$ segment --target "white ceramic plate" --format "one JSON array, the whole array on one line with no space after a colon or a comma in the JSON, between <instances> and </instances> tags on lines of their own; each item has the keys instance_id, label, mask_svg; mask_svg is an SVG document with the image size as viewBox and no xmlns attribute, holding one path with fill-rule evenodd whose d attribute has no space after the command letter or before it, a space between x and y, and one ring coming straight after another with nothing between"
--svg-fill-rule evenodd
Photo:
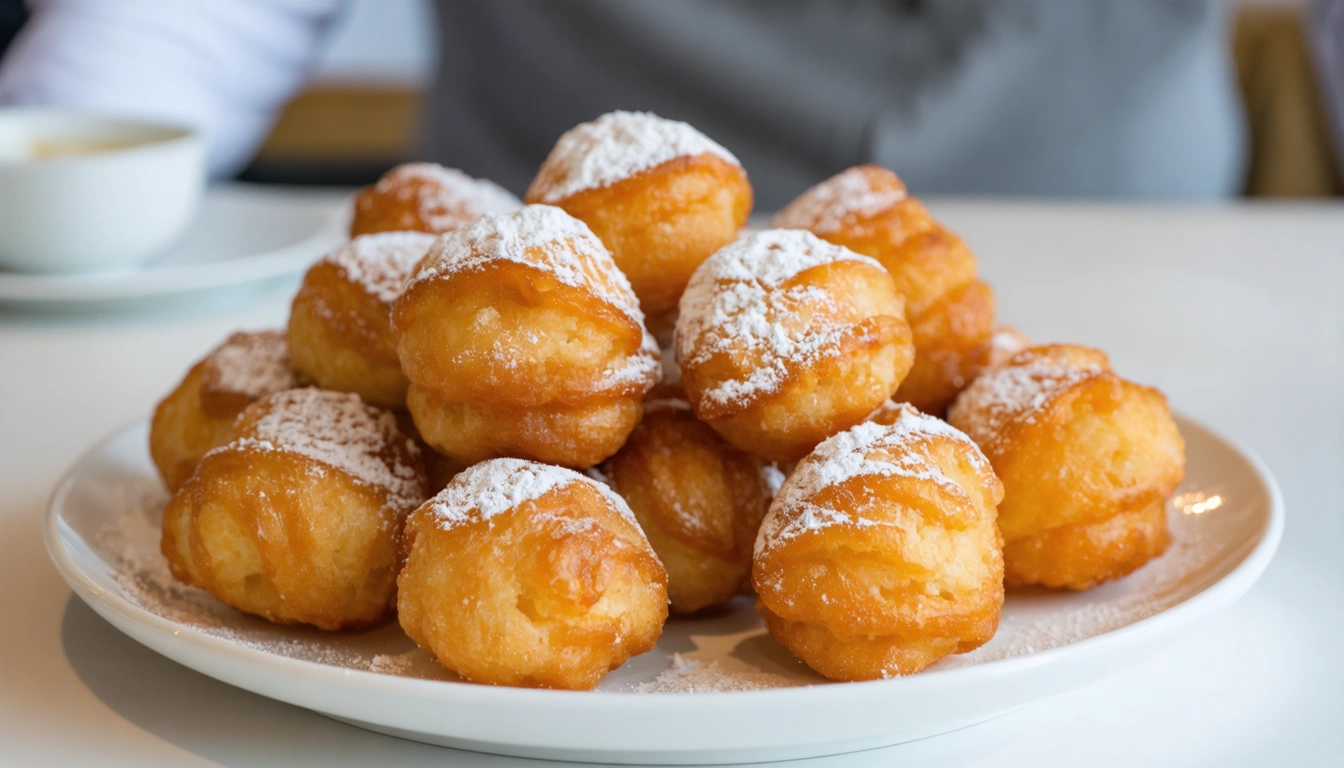
<instances>
[{"instance_id":1,"label":"white ceramic plate","mask_svg":"<svg viewBox=\"0 0 1344 768\"><path fill-rule=\"evenodd\" d=\"M1268 471L1252 455L1190 420L1178 419L1188 450L1187 477L1170 509L1173 543L1168 553L1124 580L1081 594L1028 591L1010 593L997 637L976 652L949 658L913 677L855 684L828 683L815 676L767 635L747 598L709 617L670 620L656 649L615 670L593 693L500 688L462 683L414 646L393 622L368 631L331 633L276 625L230 610L203 593L173 583L158 549L158 525L165 496L147 456L145 423L123 429L95 447L75 464L53 493L45 528L47 547L59 571L80 597L121 631L173 660L230 684L373 730L432 743L501 754L557 759L651 764L760 761L831 754L907 741L981 722L1031 702L1102 679L1152 655L1183 635L1193 623L1240 598L1263 571L1277 546L1284 518L1279 493Z\"/></svg>"},{"instance_id":2,"label":"white ceramic plate","mask_svg":"<svg viewBox=\"0 0 1344 768\"><path fill-rule=\"evenodd\" d=\"M193 220L172 245L140 267L113 271L64 274L27 274L0 271L0 305L52 306L93 305L189 294L261 281L296 273L346 239L348 194L328 191L223 185L208 189Z\"/></svg>"}]
</instances>

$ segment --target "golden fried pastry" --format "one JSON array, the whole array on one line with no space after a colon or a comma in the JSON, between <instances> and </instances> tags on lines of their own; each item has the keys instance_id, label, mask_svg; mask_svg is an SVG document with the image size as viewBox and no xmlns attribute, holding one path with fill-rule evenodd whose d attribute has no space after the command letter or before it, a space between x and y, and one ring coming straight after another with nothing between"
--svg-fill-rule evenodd
<instances>
[{"instance_id":1,"label":"golden fried pastry","mask_svg":"<svg viewBox=\"0 0 1344 768\"><path fill-rule=\"evenodd\" d=\"M996 632L1003 600L1002 543L995 525L995 508L1004 491L984 456L970 439L943 422L902 404L889 415L890 424L866 422L827 440L801 462L784 483L759 531L752 579L758 595L758 608L774 638L820 674L835 680L864 680L912 674L949 654L967 652L987 642Z\"/></svg>"},{"instance_id":2,"label":"golden fried pastry","mask_svg":"<svg viewBox=\"0 0 1344 768\"><path fill-rule=\"evenodd\" d=\"M452 478L468 467L464 464L448 457L435 449L426 442L420 434L409 412L404 410L394 411L399 430L414 442L420 451L422 460L424 464L429 491L428 495L432 496L442 490Z\"/></svg>"},{"instance_id":3,"label":"golden fried pastry","mask_svg":"<svg viewBox=\"0 0 1344 768\"><path fill-rule=\"evenodd\" d=\"M1163 552L1168 542L1165 503L1184 475L1184 443L1161 392L1117 377L1102 351L1074 345L1046 345L1027 348L986 372L962 392L948 413L952 424L968 433L981 447L1006 487L1006 499L999 509L998 521L1003 537L1007 583L1085 589L1128 574Z\"/></svg>"},{"instance_id":4,"label":"golden fried pastry","mask_svg":"<svg viewBox=\"0 0 1344 768\"><path fill-rule=\"evenodd\" d=\"M602 244L582 222L551 206L528 206L514 214L485 217L439 239L393 307L400 363L411 384L406 402L424 439L449 457L467 465L498 456L533 459L575 468L590 467L616 452L640 418L642 397L659 378L658 352L631 289Z\"/></svg>"},{"instance_id":5,"label":"golden fried pastry","mask_svg":"<svg viewBox=\"0 0 1344 768\"><path fill-rule=\"evenodd\" d=\"M398 431L393 413L364 404L356 395L308 388L287 390L257 401L240 415L231 441L207 454L184 486L171 498L164 513L161 548L176 579L203 589L234 608L280 623L306 623L325 629L366 626L379 620L394 606L399 536L404 518L427 497L425 474L416 445Z\"/></svg>"},{"instance_id":6,"label":"golden fried pastry","mask_svg":"<svg viewBox=\"0 0 1344 768\"><path fill-rule=\"evenodd\" d=\"M796 230L766 230L743 238L720 250L696 271L682 299L676 333L676 356L685 389L696 415L740 449L780 462L797 461L824 438L858 423L892 395L910 369L914 355L909 326L904 321L903 300L879 263Z\"/></svg>"},{"instance_id":7,"label":"golden fried pastry","mask_svg":"<svg viewBox=\"0 0 1344 768\"><path fill-rule=\"evenodd\" d=\"M189 370L182 382L157 405L152 418L149 439L151 456L168 490L174 493L190 477L201 457L230 439L235 418L249 405L261 397L298 386L298 380L291 367L284 333L269 330L235 333Z\"/></svg>"},{"instance_id":8,"label":"golden fried pastry","mask_svg":"<svg viewBox=\"0 0 1344 768\"><path fill-rule=\"evenodd\" d=\"M436 237L422 232L403 231L361 235L327 255L308 270L292 304L288 330L289 351L294 369L322 388L355 393L369 403L395 409L404 409L409 382L401 370L390 316L391 306L418 262L427 254Z\"/></svg>"},{"instance_id":9,"label":"golden fried pastry","mask_svg":"<svg viewBox=\"0 0 1344 768\"><path fill-rule=\"evenodd\" d=\"M913 334L916 351L915 363L897 395L897 400L909 402L927 413L940 414L966 383L963 360L988 339L994 329L994 296L989 286L977 279L977 261L961 239L936 221L918 199L909 196L904 184L894 173L873 164L851 168L810 189L775 215L775 227L806 229L827 240L878 260L892 275L897 289L906 299L906 316Z\"/></svg>"},{"instance_id":10,"label":"golden fried pastry","mask_svg":"<svg viewBox=\"0 0 1344 768\"><path fill-rule=\"evenodd\" d=\"M688 613L726 602L735 595L750 572L755 535L770 503L771 495L763 461L731 446L691 413L689 404L678 398L646 400L643 419L620 451L600 466L600 474L628 503L668 573L668 591L673 612Z\"/></svg>"},{"instance_id":11,"label":"golden fried pastry","mask_svg":"<svg viewBox=\"0 0 1344 768\"><path fill-rule=\"evenodd\" d=\"M432 163L418 162L400 165L387 172L375 184L360 191L355 199L350 231L351 237L380 232L401 231L416 231L439 234L454 230L482 215L508 213L521 208L521 202L512 194L490 181L474 179L460 171Z\"/></svg>"},{"instance_id":12,"label":"golden fried pastry","mask_svg":"<svg viewBox=\"0 0 1344 768\"><path fill-rule=\"evenodd\" d=\"M1000 325L990 337L977 347L963 360L962 377L968 383L973 381L988 369L1002 364L1018 352L1032 345L1031 339L1024 333L1009 326Z\"/></svg>"},{"instance_id":13,"label":"golden fried pastry","mask_svg":"<svg viewBox=\"0 0 1344 768\"><path fill-rule=\"evenodd\" d=\"M398 615L402 628L416 643L432 652L443 665L473 683L587 690L630 657L653 649L667 615L667 575L623 500L601 484L567 469L514 459L494 459L469 468L409 517L402 544L409 557L398 578Z\"/></svg>"},{"instance_id":14,"label":"golden fried pastry","mask_svg":"<svg viewBox=\"0 0 1344 768\"><path fill-rule=\"evenodd\" d=\"M562 134L525 196L526 202L556 205L585 222L610 250L617 265L627 276L646 313L654 314L673 309L695 268L719 248L734 240L752 209L752 189L739 162L731 153L687 124L647 114L616 111Z\"/></svg>"}]
</instances>

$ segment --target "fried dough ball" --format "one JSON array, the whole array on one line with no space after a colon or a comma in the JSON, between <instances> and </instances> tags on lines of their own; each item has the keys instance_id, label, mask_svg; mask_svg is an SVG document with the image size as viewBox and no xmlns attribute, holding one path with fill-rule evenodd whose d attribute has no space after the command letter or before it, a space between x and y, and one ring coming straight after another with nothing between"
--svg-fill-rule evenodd
<instances>
[{"instance_id":1,"label":"fried dough ball","mask_svg":"<svg viewBox=\"0 0 1344 768\"><path fill-rule=\"evenodd\" d=\"M427 443L420 434L409 412L404 410L394 411L399 430L415 443L420 452L425 469L428 486L428 495L432 496L442 490L452 478L467 468L467 465L450 458L439 452Z\"/></svg>"},{"instance_id":2,"label":"fried dough ball","mask_svg":"<svg viewBox=\"0 0 1344 768\"><path fill-rule=\"evenodd\" d=\"M631 289L602 244L582 222L551 206L529 206L514 214L484 217L438 240L394 306L393 321L398 333L398 356L410 382L407 404L424 439L444 454L466 465L499 456L533 459L576 468L590 467L616 452L639 420L641 399L659 378L658 352Z\"/></svg>"},{"instance_id":3,"label":"fried dough ball","mask_svg":"<svg viewBox=\"0 0 1344 768\"><path fill-rule=\"evenodd\" d=\"M654 315L674 308L694 269L719 248L734 240L750 214L754 195L745 173L734 155L687 124L647 114L616 111L575 127L561 136L524 197L526 202L556 205L585 222L610 250L618 267L626 274L645 312Z\"/></svg>"},{"instance_id":4,"label":"fried dough ball","mask_svg":"<svg viewBox=\"0 0 1344 768\"><path fill-rule=\"evenodd\" d=\"M919 200L908 195L905 185L894 173L873 164L848 169L810 189L779 212L773 221L776 227L806 229L827 240L878 260L892 275L897 289L906 298L906 316L913 334L917 357L896 398L909 403L928 413L941 414L968 380L964 374L964 359L989 338L995 327L994 295L988 285L976 279L978 264L962 240L935 220Z\"/></svg>"},{"instance_id":5,"label":"fried dough ball","mask_svg":"<svg viewBox=\"0 0 1344 768\"><path fill-rule=\"evenodd\" d=\"M986 643L997 630L1003 599L1001 540L995 525L995 508L1004 493L988 462L969 437L903 403L891 415L890 424L866 422L824 441L786 480L761 527L755 547L753 582L758 594L758 608L774 638L820 674L835 680L864 680L912 674L947 655L966 652Z\"/></svg>"},{"instance_id":6,"label":"fried dough ball","mask_svg":"<svg viewBox=\"0 0 1344 768\"><path fill-rule=\"evenodd\" d=\"M755 535L772 498L763 461L734 448L692 414L688 403L681 399L668 398L645 401L643 418L621 450L599 467L612 488L628 503L668 573L668 591L673 612L690 613L726 602L737 593L750 572Z\"/></svg>"},{"instance_id":7,"label":"fried dough ball","mask_svg":"<svg viewBox=\"0 0 1344 768\"><path fill-rule=\"evenodd\" d=\"M797 461L826 437L860 422L893 394L911 367L914 351L904 317L903 300L879 263L798 230L765 230L739 240L717 252L697 270L682 299L676 333L676 356L685 389L696 414L738 448L778 462Z\"/></svg>"},{"instance_id":8,"label":"fried dough ball","mask_svg":"<svg viewBox=\"0 0 1344 768\"><path fill-rule=\"evenodd\" d=\"M149 440L150 454L167 489L174 493L190 477L201 457L230 439L235 418L249 405L264 396L298 386L299 382L291 367L284 333L277 331L236 332L192 367L176 388L157 405L151 421Z\"/></svg>"},{"instance_id":9,"label":"fried dough ball","mask_svg":"<svg viewBox=\"0 0 1344 768\"><path fill-rule=\"evenodd\" d=\"M417 231L435 234L449 232L483 215L507 213L519 209L522 204L514 195L490 181L474 179L460 171L431 163L417 162L400 165L387 172L374 185L364 188L356 195L350 231L351 237L380 232L401 231Z\"/></svg>"},{"instance_id":10,"label":"fried dough ball","mask_svg":"<svg viewBox=\"0 0 1344 768\"><path fill-rule=\"evenodd\" d=\"M496 459L472 466L409 517L402 543L409 556L398 578L398 615L402 628L417 644L431 651L444 666L471 682L527 687L589 689L630 657L653 649L667 616L667 575L623 500L599 483L567 469L514 459Z\"/></svg>"},{"instance_id":11,"label":"fried dough ball","mask_svg":"<svg viewBox=\"0 0 1344 768\"><path fill-rule=\"evenodd\" d=\"M635 398L623 397L586 406L551 404L530 407L496 406L484 403L456 402L431 389L414 384L409 389L407 406L429 444L454 462L464 466L500 456L522 456L573 468L586 468L594 465L618 451L641 417L641 402Z\"/></svg>"},{"instance_id":12,"label":"fried dough ball","mask_svg":"<svg viewBox=\"0 0 1344 768\"><path fill-rule=\"evenodd\" d=\"M309 269L292 304L288 330L288 342L294 369L322 388L355 393L369 403L395 409L404 409L408 381L402 372L396 350L396 340L390 317L391 306L418 262L427 254L436 237L427 233L406 231L363 235L334 250Z\"/></svg>"},{"instance_id":13,"label":"fried dough ball","mask_svg":"<svg viewBox=\"0 0 1344 768\"><path fill-rule=\"evenodd\" d=\"M1000 325L990 337L976 348L963 362L962 375L969 384L989 369L1002 364L1018 352L1032 345L1031 339L1024 333L1013 327Z\"/></svg>"},{"instance_id":14,"label":"fried dough ball","mask_svg":"<svg viewBox=\"0 0 1344 768\"><path fill-rule=\"evenodd\" d=\"M1006 497L999 509L998 523L1004 538L1005 577L1010 585L1032 584L1081 590L1124 576L1163 552L1168 543L1165 503L1184 475L1184 443L1161 392L1122 379L1111 370L1107 356L1099 350L1073 345L1042 345L1023 350L998 367L989 369L960 395L948 414L953 425L966 432L980 445L1006 487Z\"/></svg>"},{"instance_id":15,"label":"fried dough ball","mask_svg":"<svg viewBox=\"0 0 1344 768\"><path fill-rule=\"evenodd\" d=\"M186 484L170 499L164 514L161 547L175 579L202 588L233 608L282 624L303 623L330 630L374 624L394 606L399 537L404 518L427 497L425 473L416 446L398 431L393 413L363 404L356 395L313 389L295 389L274 394L251 405L239 417L233 440L207 454Z\"/></svg>"}]
</instances>

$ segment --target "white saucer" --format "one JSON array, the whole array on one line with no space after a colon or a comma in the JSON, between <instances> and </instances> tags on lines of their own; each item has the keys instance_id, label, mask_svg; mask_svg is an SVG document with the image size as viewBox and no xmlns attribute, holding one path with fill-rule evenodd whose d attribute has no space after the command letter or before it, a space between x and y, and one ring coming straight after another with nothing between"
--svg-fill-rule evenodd
<instances>
[{"instance_id":1,"label":"white saucer","mask_svg":"<svg viewBox=\"0 0 1344 768\"><path fill-rule=\"evenodd\" d=\"M235 184L209 188L192 222L174 244L140 268L104 272L61 274L27 274L0 271L0 305L53 306L90 305L177 296L250 283L297 273L346 238L348 192L255 186Z\"/></svg>"},{"instance_id":2,"label":"white saucer","mask_svg":"<svg viewBox=\"0 0 1344 768\"><path fill-rule=\"evenodd\" d=\"M1238 600L1264 571L1278 543L1284 519L1279 492L1265 467L1249 453L1188 419L1177 418L1187 444L1187 477L1170 509L1173 544L1166 554L1125 579L1085 593L1010 592L997 637L978 651L946 659L914 677L854 684L823 682L771 639L745 597L712 616L670 620L656 649L616 669L593 693L500 688L461 683L406 638L394 621L369 631L332 633L274 625L226 608L202 592L173 583L158 549L159 517L166 497L146 453L147 427L143 422L117 432L79 459L54 491L46 519L45 540L55 565L82 600L124 633L173 660L230 684L373 730L430 743L521 757L649 764L763 761L842 753L949 732L1114 674L1158 652L1184 635L1193 623Z\"/></svg>"}]
</instances>

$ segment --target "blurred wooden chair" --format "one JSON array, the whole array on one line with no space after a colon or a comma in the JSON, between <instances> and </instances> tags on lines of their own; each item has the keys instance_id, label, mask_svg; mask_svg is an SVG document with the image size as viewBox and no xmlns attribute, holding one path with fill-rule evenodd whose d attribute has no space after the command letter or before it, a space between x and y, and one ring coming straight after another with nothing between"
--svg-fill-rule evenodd
<instances>
[{"instance_id":1,"label":"blurred wooden chair","mask_svg":"<svg viewBox=\"0 0 1344 768\"><path fill-rule=\"evenodd\" d=\"M1335 159L1332 136L1304 27L1302 8L1294 4L1252 4L1242 7L1235 21L1232 49L1245 106L1250 136L1250 159L1245 190L1249 196L1282 197L1311 197L1343 194L1344 188Z\"/></svg>"}]
</instances>

